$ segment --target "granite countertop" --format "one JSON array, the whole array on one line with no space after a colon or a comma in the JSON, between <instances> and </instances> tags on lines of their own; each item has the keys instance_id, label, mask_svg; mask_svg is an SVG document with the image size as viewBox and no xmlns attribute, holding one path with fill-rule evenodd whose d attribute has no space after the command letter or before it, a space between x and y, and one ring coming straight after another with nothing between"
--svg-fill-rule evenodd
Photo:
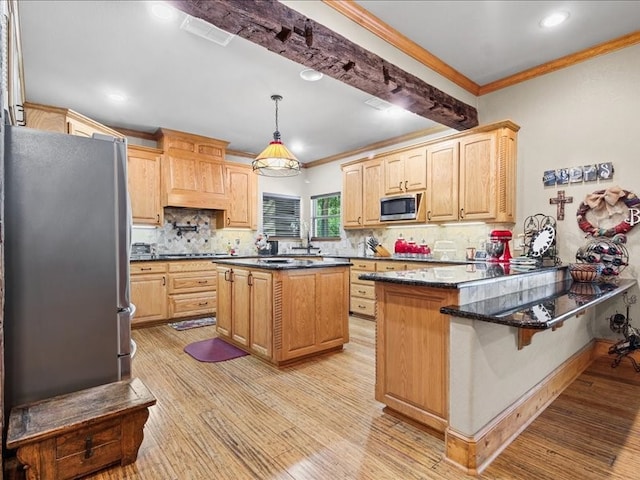
<instances>
[{"instance_id":1,"label":"granite countertop","mask_svg":"<svg viewBox=\"0 0 640 480\"><path fill-rule=\"evenodd\" d=\"M216 263L227 265L274 270L285 270L314 268L347 267L351 265L349 261L335 258L311 259L305 259L290 257L275 256L275 257L236 258L230 257L217 259Z\"/></svg>"},{"instance_id":2,"label":"granite countertop","mask_svg":"<svg viewBox=\"0 0 640 480\"><path fill-rule=\"evenodd\" d=\"M638 282L634 279L619 279L614 283L583 283L573 282L570 278L563 282L559 282L554 285L553 294L549 295L548 286L538 288L541 293L540 298L531 302L523 303L521 298L535 298L535 289L531 289L524 294L520 292L513 293L490 299L459 306L455 305L442 307L439 312L458 317L486 321L521 328L547 329L599 303L623 293Z\"/></svg>"},{"instance_id":3,"label":"granite countertop","mask_svg":"<svg viewBox=\"0 0 640 480\"><path fill-rule=\"evenodd\" d=\"M461 265L455 265L403 271L379 272L364 273L358 277L361 279L409 285L442 288L458 288L463 284L469 286L476 282L508 275L517 275L536 274L546 270L554 270L568 267L564 266L543 267L530 270L517 270L506 264L479 262L474 262Z\"/></svg>"}]
</instances>

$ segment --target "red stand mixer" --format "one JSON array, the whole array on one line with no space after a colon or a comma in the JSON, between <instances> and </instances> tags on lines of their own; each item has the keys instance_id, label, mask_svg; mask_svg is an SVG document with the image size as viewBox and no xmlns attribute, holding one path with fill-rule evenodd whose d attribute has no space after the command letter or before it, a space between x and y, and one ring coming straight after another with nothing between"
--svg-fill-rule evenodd
<instances>
[{"instance_id":1,"label":"red stand mixer","mask_svg":"<svg viewBox=\"0 0 640 480\"><path fill-rule=\"evenodd\" d=\"M489 261L493 262L508 263L512 257L510 253L509 242L512 238L512 232L508 230L492 230L490 233L489 243L487 245L487 252L490 258Z\"/></svg>"}]
</instances>

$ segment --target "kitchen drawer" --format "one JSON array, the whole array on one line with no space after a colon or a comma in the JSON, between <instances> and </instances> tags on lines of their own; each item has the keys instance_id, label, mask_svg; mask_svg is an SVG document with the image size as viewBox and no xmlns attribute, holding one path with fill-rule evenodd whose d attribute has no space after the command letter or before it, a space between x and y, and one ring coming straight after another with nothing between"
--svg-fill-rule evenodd
<instances>
[{"instance_id":1,"label":"kitchen drawer","mask_svg":"<svg viewBox=\"0 0 640 480\"><path fill-rule=\"evenodd\" d=\"M371 299L375 300L375 285L353 284L351 287L351 297L357 297Z\"/></svg>"},{"instance_id":2,"label":"kitchen drawer","mask_svg":"<svg viewBox=\"0 0 640 480\"><path fill-rule=\"evenodd\" d=\"M375 316L375 312L376 304L375 300L363 298L354 297L352 296L350 300L350 310L352 313L370 316L373 317Z\"/></svg>"},{"instance_id":3,"label":"kitchen drawer","mask_svg":"<svg viewBox=\"0 0 640 480\"><path fill-rule=\"evenodd\" d=\"M215 291L217 283L217 276L215 272L211 272L197 273L184 273L170 274L168 278L169 278L168 290L169 294L182 293L189 293L207 291Z\"/></svg>"},{"instance_id":4,"label":"kitchen drawer","mask_svg":"<svg viewBox=\"0 0 640 480\"><path fill-rule=\"evenodd\" d=\"M376 261L370 260L351 259L352 266L351 268L356 270L367 271L376 271Z\"/></svg>"},{"instance_id":5,"label":"kitchen drawer","mask_svg":"<svg viewBox=\"0 0 640 480\"><path fill-rule=\"evenodd\" d=\"M377 272L394 271L401 271L406 269L406 264L402 262L390 261L378 261L377 264Z\"/></svg>"},{"instance_id":6,"label":"kitchen drawer","mask_svg":"<svg viewBox=\"0 0 640 480\"><path fill-rule=\"evenodd\" d=\"M169 273L178 272L185 272L208 271L215 271L217 265L210 260L200 260L196 261L187 261L169 262Z\"/></svg>"},{"instance_id":7,"label":"kitchen drawer","mask_svg":"<svg viewBox=\"0 0 640 480\"><path fill-rule=\"evenodd\" d=\"M130 274L133 275L144 274L163 273L167 273L167 264L162 262L149 261L147 262L132 262L130 265Z\"/></svg>"},{"instance_id":8,"label":"kitchen drawer","mask_svg":"<svg viewBox=\"0 0 640 480\"><path fill-rule=\"evenodd\" d=\"M170 318L185 317L189 316L214 314L216 310L217 295L214 290L209 292L194 293L171 295L169 297L169 314Z\"/></svg>"},{"instance_id":9,"label":"kitchen drawer","mask_svg":"<svg viewBox=\"0 0 640 480\"><path fill-rule=\"evenodd\" d=\"M362 280L358 278L359 276L368 272L361 271L352 269L350 272L350 280L351 284L355 284L355 283L359 284L368 285L374 285L374 282L371 280Z\"/></svg>"}]
</instances>

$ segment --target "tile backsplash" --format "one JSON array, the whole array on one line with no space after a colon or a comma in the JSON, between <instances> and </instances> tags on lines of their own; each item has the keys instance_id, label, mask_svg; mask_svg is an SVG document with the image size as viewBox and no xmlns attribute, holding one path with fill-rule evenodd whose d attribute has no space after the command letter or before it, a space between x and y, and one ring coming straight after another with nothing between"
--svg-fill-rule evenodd
<instances>
[{"instance_id":1,"label":"tile backsplash","mask_svg":"<svg viewBox=\"0 0 640 480\"><path fill-rule=\"evenodd\" d=\"M162 227L153 228L133 226L132 241L155 244L157 253L228 253L232 247L239 255L257 255L257 250L254 243L258 232L246 229L216 229L216 211L166 207L164 211L164 223ZM407 241L412 238L418 243L425 241L433 249L437 240L449 240L454 242L455 253L449 255L450 259L463 260L466 247L483 248L483 244L492 229L501 228L509 229L508 226L481 224L461 224L450 225L394 226L390 228L365 229L342 231L340 240L322 242L314 241L312 245L320 249L320 253L326 255L373 255L370 250L365 251L364 247L367 236L375 236L381 244L393 254L394 244L400 233ZM301 240L285 241L279 240L279 254L303 253L292 248L302 246ZM512 240L511 251L513 255L520 255Z\"/></svg>"}]
</instances>

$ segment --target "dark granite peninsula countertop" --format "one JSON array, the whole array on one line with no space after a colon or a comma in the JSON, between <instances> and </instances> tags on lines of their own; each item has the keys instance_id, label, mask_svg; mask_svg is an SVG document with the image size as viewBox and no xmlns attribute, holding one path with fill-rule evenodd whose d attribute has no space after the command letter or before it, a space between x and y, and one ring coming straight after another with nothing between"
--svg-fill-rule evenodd
<instances>
[{"instance_id":1,"label":"dark granite peninsula countertop","mask_svg":"<svg viewBox=\"0 0 640 480\"><path fill-rule=\"evenodd\" d=\"M464 305L454 305L442 307L439 312L458 317L486 321L521 328L547 329L573 316L577 315L588 308L620 294L632 287L638 282L634 279L620 279L615 283L583 283L573 282L570 278L562 282L558 282L552 285L530 289Z\"/></svg>"},{"instance_id":2,"label":"dark granite peninsula countertop","mask_svg":"<svg viewBox=\"0 0 640 480\"><path fill-rule=\"evenodd\" d=\"M359 276L360 279L409 285L443 288L458 288L463 285L470 286L479 281L485 282L492 279L505 276L538 274L541 272L568 268L563 266L557 267L545 267L532 270L520 271L498 263L483 263L471 263L463 265L452 265L439 267L435 266L421 269L403 271L377 272L365 273Z\"/></svg>"},{"instance_id":3,"label":"dark granite peninsula countertop","mask_svg":"<svg viewBox=\"0 0 640 480\"><path fill-rule=\"evenodd\" d=\"M274 256L272 257L235 258L231 257L216 259L216 263L223 265L228 265L271 270L286 270L316 268L343 267L348 267L352 264L347 260L335 258L324 258L310 259Z\"/></svg>"}]
</instances>

